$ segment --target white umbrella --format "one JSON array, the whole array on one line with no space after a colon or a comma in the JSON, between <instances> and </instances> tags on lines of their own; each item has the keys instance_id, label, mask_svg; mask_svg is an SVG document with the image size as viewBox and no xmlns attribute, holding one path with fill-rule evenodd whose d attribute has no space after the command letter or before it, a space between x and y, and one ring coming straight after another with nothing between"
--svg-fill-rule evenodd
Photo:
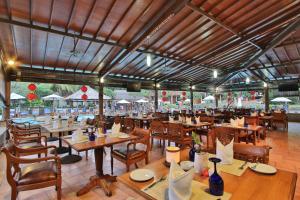
<instances>
[{"instance_id":1,"label":"white umbrella","mask_svg":"<svg viewBox=\"0 0 300 200\"><path fill-rule=\"evenodd\" d=\"M148 100L140 99L135 102L140 103L148 103L149 101Z\"/></svg>"},{"instance_id":2,"label":"white umbrella","mask_svg":"<svg viewBox=\"0 0 300 200\"><path fill-rule=\"evenodd\" d=\"M88 86L86 86L87 88L87 92L85 93L88 97L88 100L95 100L95 101L99 100L99 93L94 89ZM80 88L80 90L79 90L71 95L65 98L67 100L82 100L81 97L84 93L83 93ZM103 99L106 100L110 100L111 98L109 96L103 95Z\"/></svg>"},{"instance_id":3,"label":"white umbrella","mask_svg":"<svg viewBox=\"0 0 300 200\"><path fill-rule=\"evenodd\" d=\"M17 100L24 99L26 98L20 95L15 93L11 93L10 98L12 100Z\"/></svg>"},{"instance_id":4,"label":"white umbrella","mask_svg":"<svg viewBox=\"0 0 300 200\"><path fill-rule=\"evenodd\" d=\"M129 104L130 102L123 99L123 100L118 101L117 103L120 104Z\"/></svg>"},{"instance_id":5,"label":"white umbrella","mask_svg":"<svg viewBox=\"0 0 300 200\"><path fill-rule=\"evenodd\" d=\"M215 97L211 95L210 95L206 97L202 100L207 101L214 101L215 99Z\"/></svg>"},{"instance_id":6,"label":"white umbrella","mask_svg":"<svg viewBox=\"0 0 300 200\"><path fill-rule=\"evenodd\" d=\"M286 102L291 102L291 100L287 98L283 97L278 97L270 101L275 102L283 102L288 103Z\"/></svg>"},{"instance_id":7,"label":"white umbrella","mask_svg":"<svg viewBox=\"0 0 300 200\"><path fill-rule=\"evenodd\" d=\"M52 95L49 95L41 98L44 100L50 100L54 101L55 100L59 100L64 99L64 98L60 96L55 94L50 94Z\"/></svg>"}]
</instances>

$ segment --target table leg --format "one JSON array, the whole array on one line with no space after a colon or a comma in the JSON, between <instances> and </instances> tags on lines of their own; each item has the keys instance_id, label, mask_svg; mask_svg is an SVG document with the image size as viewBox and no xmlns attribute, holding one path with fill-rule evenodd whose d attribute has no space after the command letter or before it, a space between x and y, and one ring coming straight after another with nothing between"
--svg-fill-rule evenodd
<instances>
[{"instance_id":1,"label":"table leg","mask_svg":"<svg viewBox=\"0 0 300 200\"><path fill-rule=\"evenodd\" d=\"M59 139L57 137L53 137L53 133L50 133L50 137L47 138L47 142L57 141Z\"/></svg>"},{"instance_id":2,"label":"table leg","mask_svg":"<svg viewBox=\"0 0 300 200\"><path fill-rule=\"evenodd\" d=\"M112 195L112 192L110 188L110 185L108 185L107 181L111 182L115 182L116 180L116 176L104 175L103 172L103 151L104 151L103 147L101 147L94 150L95 158L96 170L96 174L97 175L90 177L90 182L77 192L77 196L80 196L85 194L95 187L101 187L104 191L107 197Z\"/></svg>"},{"instance_id":3,"label":"table leg","mask_svg":"<svg viewBox=\"0 0 300 200\"><path fill-rule=\"evenodd\" d=\"M63 147L62 145L62 141L61 136L62 138L62 132L59 132L59 147L58 147L55 149L50 151L51 154L55 154L55 152L58 154L63 154L69 152L69 149L67 147Z\"/></svg>"},{"instance_id":4,"label":"table leg","mask_svg":"<svg viewBox=\"0 0 300 200\"><path fill-rule=\"evenodd\" d=\"M78 162L82 160L82 157L79 155L72 154L72 148L69 146L68 148L69 154L61 158L61 163L64 164L70 164Z\"/></svg>"}]
</instances>

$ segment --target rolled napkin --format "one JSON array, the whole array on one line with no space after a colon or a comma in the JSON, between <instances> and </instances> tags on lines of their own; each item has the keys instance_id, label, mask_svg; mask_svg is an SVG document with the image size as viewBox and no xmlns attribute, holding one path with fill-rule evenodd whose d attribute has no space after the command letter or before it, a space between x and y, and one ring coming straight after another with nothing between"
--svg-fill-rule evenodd
<instances>
[{"instance_id":1,"label":"rolled napkin","mask_svg":"<svg viewBox=\"0 0 300 200\"><path fill-rule=\"evenodd\" d=\"M110 132L115 133L119 133L121 129L121 123L116 124L115 122L112 127L112 131Z\"/></svg>"},{"instance_id":2,"label":"rolled napkin","mask_svg":"<svg viewBox=\"0 0 300 200\"><path fill-rule=\"evenodd\" d=\"M245 120L245 119L243 116L241 119L237 118L237 125L240 126L244 126Z\"/></svg>"},{"instance_id":3,"label":"rolled napkin","mask_svg":"<svg viewBox=\"0 0 300 200\"><path fill-rule=\"evenodd\" d=\"M169 121L172 122L174 121L174 118L170 116L169 117Z\"/></svg>"},{"instance_id":4,"label":"rolled napkin","mask_svg":"<svg viewBox=\"0 0 300 200\"><path fill-rule=\"evenodd\" d=\"M178 119L181 123L182 122L182 118L179 114Z\"/></svg>"},{"instance_id":5,"label":"rolled napkin","mask_svg":"<svg viewBox=\"0 0 300 200\"><path fill-rule=\"evenodd\" d=\"M257 112L251 112L250 116L257 116Z\"/></svg>"},{"instance_id":6,"label":"rolled napkin","mask_svg":"<svg viewBox=\"0 0 300 200\"><path fill-rule=\"evenodd\" d=\"M168 182L169 181L168 199L173 200L188 200L191 198L192 194L192 182L194 174L194 168L186 172L182 170L180 166L174 161L171 162L171 163Z\"/></svg>"},{"instance_id":7,"label":"rolled napkin","mask_svg":"<svg viewBox=\"0 0 300 200\"><path fill-rule=\"evenodd\" d=\"M233 162L233 141L234 139L228 144L224 146L217 138L216 143L216 157L220 159L221 159L221 164L232 164Z\"/></svg>"}]
</instances>

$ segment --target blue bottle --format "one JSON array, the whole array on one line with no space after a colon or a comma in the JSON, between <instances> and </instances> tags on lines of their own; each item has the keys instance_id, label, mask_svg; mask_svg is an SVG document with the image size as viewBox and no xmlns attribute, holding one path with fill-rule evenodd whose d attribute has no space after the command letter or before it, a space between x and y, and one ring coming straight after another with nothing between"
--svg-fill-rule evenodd
<instances>
[{"instance_id":1,"label":"blue bottle","mask_svg":"<svg viewBox=\"0 0 300 200\"><path fill-rule=\"evenodd\" d=\"M209 190L212 195L218 196L222 196L224 191L224 183L222 177L217 173L216 164L219 162L221 162L221 159L217 158L209 158L209 162L210 161L214 163L214 172L209 178Z\"/></svg>"},{"instance_id":2,"label":"blue bottle","mask_svg":"<svg viewBox=\"0 0 300 200\"><path fill-rule=\"evenodd\" d=\"M95 141L96 137L94 133L91 133L89 136L89 140L91 141Z\"/></svg>"},{"instance_id":3,"label":"blue bottle","mask_svg":"<svg viewBox=\"0 0 300 200\"><path fill-rule=\"evenodd\" d=\"M193 145L189 152L189 160L193 162L194 162L195 154L196 150L194 146L195 145Z\"/></svg>"}]
</instances>

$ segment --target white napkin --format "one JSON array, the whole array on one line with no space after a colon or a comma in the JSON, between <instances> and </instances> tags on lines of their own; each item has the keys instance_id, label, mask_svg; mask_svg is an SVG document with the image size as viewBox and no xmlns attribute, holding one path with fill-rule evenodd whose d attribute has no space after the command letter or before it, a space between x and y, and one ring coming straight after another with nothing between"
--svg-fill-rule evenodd
<instances>
[{"instance_id":1,"label":"white napkin","mask_svg":"<svg viewBox=\"0 0 300 200\"><path fill-rule=\"evenodd\" d=\"M67 123L70 128L71 125L72 127L74 123L74 119L72 117L67 119Z\"/></svg>"},{"instance_id":2,"label":"white napkin","mask_svg":"<svg viewBox=\"0 0 300 200\"><path fill-rule=\"evenodd\" d=\"M169 117L169 121L172 122L174 121L174 118L170 116Z\"/></svg>"},{"instance_id":3,"label":"white napkin","mask_svg":"<svg viewBox=\"0 0 300 200\"><path fill-rule=\"evenodd\" d=\"M257 116L257 112L251 112L250 116Z\"/></svg>"},{"instance_id":4,"label":"white napkin","mask_svg":"<svg viewBox=\"0 0 300 200\"><path fill-rule=\"evenodd\" d=\"M245 119L243 116L241 119L237 118L236 121L237 119L237 125L240 126L244 126L245 120Z\"/></svg>"},{"instance_id":5,"label":"white napkin","mask_svg":"<svg viewBox=\"0 0 300 200\"><path fill-rule=\"evenodd\" d=\"M181 123L182 122L182 118L179 114L178 119Z\"/></svg>"},{"instance_id":6,"label":"white napkin","mask_svg":"<svg viewBox=\"0 0 300 200\"><path fill-rule=\"evenodd\" d=\"M230 122L231 126L238 126L238 122L236 118L236 120L232 119L230 119Z\"/></svg>"},{"instance_id":7,"label":"white napkin","mask_svg":"<svg viewBox=\"0 0 300 200\"><path fill-rule=\"evenodd\" d=\"M85 139L86 137L83 133L83 132L79 127L77 130L73 132L72 137L72 141L79 141Z\"/></svg>"},{"instance_id":8,"label":"white napkin","mask_svg":"<svg viewBox=\"0 0 300 200\"><path fill-rule=\"evenodd\" d=\"M225 147L217 138L216 142L217 146L216 147L216 157L220 159L221 159L221 164L232 164L233 162L233 142L234 138L229 144L228 143Z\"/></svg>"},{"instance_id":9,"label":"white napkin","mask_svg":"<svg viewBox=\"0 0 300 200\"><path fill-rule=\"evenodd\" d=\"M85 119L84 119L80 121L80 125L83 126L85 126L87 124L87 120Z\"/></svg>"},{"instance_id":10,"label":"white napkin","mask_svg":"<svg viewBox=\"0 0 300 200\"><path fill-rule=\"evenodd\" d=\"M192 187L191 187L194 174L194 168L186 172L184 172L178 164L173 160L172 160L170 168L169 177L169 185L168 196L170 200L188 200L191 198L192 192Z\"/></svg>"},{"instance_id":11,"label":"white napkin","mask_svg":"<svg viewBox=\"0 0 300 200\"><path fill-rule=\"evenodd\" d=\"M112 127L112 131L110 132L115 133L119 133L121 129L121 123L116 124L115 122Z\"/></svg>"},{"instance_id":12,"label":"white napkin","mask_svg":"<svg viewBox=\"0 0 300 200\"><path fill-rule=\"evenodd\" d=\"M186 117L186 123L188 124L192 124L192 118L190 117Z\"/></svg>"},{"instance_id":13,"label":"white napkin","mask_svg":"<svg viewBox=\"0 0 300 200\"><path fill-rule=\"evenodd\" d=\"M197 125L198 124L200 124L200 115L199 117L195 117Z\"/></svg>"}]
</instances>

